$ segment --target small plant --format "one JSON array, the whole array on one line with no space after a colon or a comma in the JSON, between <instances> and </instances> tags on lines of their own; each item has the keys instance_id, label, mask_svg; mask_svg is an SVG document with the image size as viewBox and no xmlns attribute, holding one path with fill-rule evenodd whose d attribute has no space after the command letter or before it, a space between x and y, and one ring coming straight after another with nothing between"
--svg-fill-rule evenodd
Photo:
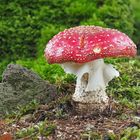
<instances>
[{"instance_id":1,"label":"small plant","mask_svg":"<svg viewBox=\"0 0 140 140\"><path fill-rule=\"evenodd\" d=\"M85 133L81 134L81 140L101 140L101 135L99 133L90 131L86 131L88 132L83 132Z\"/></svg>"},{"instance_id":2,"label":"small plant","mask_svg":"<svg viewBox=\"0 0 140 140\"><path fill-rule=\"evenodd\" d=\"M140 138L140 128L135 126L136 127L129 127L123 131L121 135L121 139L119 140L139 140Z\"/></svg>"},{"instance_id":3,"label":"small plant","mask_svg":"<svg viewBox=\"0 0 140 140\"><path fill-rule=\"evenodd\" d=\"M13 118L18 119L22 116L33 112L37 109L39 104L38 104L36 100L31 101L29 104L28 104L24 106L22 105L17 107L17 110L12 112L13 113L8 114L10 113L7 113L6 118Z\"/></svg>"},{"instance_id":4,"label":"small plant","mask_svg":"<svg viewBox=\"0 0 140 140\"><path fill-rule=\"evenodd\" d=\"M54 131L56 127L55 125L51 123L51 124L46 121L42 122L39 122L38 124L31 126L27 128L24 128L18 131L17 131L16 135L16 139L24 138L33 139L41 139L46 138L53 133L54 133Z\"/></svg>"}]
</instances>

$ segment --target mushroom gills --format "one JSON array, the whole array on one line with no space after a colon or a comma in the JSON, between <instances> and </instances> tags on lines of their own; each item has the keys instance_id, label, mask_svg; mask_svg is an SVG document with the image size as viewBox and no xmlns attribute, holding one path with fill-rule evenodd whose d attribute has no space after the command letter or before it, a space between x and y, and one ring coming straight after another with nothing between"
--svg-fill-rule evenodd
<instances>
[{"instance_id":1,"label":"mushroom gills","mask_svg":"<svg viewBox=\"0 0 140 140\"><path fill-rule=\"evenodd\" d=\"M73 99L77 101L88 102L87 100L86 100L86 96L89 96L94 98L93 100L96 100L95 94L97 93L98 95L96 96L100 96L101 99L103 95L104 97L102 98L106 98L105 101L108 98L105 92L106 88L106 86L108 86L109 81L111 81L114 77L118 77L119 76L119 72L110 64L105 64L103 59L98 59L93 61L81 64L77 63L73 63L69 62L61 64L61 65L64 69L66 73L70 73L75 75L77 76L76 87L75 92L73 96ZM90 102L92 102L91 100L93 99L90 99ZM84 98L85 98L85 99L81 99Z\"/></svg>"}]
</instances>

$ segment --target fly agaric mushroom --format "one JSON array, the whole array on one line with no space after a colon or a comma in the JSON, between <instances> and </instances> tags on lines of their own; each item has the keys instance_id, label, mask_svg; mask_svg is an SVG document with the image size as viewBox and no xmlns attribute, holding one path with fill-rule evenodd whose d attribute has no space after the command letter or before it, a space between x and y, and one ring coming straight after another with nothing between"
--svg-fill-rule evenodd
<instances>
[{"instance_id":1,"label":"fly agaric mushroom","mask_svg":"<svg viewBox=\"0 0 140 140\"><path fill-rule=\"evenodd\" d=\"M104 28L96 26L80 26L68 29L67 29L59 33L52 38L48 43L45 50L45 56L49 64L55 63L59 63L64 69L66 73L71 73L76 75L77 77L75 93L73 94L72 98L75 103L77 103L79 109L92 110L103 110L108 104L109 99L105 91L109 81L110 81L115 77L119 77L119 72L110 64L105 64L103 58L110 57L132 57L136 55L136 46L133 42L128 36L123 33L119 31L114 29Z\"/></svg>"}]
</instances>

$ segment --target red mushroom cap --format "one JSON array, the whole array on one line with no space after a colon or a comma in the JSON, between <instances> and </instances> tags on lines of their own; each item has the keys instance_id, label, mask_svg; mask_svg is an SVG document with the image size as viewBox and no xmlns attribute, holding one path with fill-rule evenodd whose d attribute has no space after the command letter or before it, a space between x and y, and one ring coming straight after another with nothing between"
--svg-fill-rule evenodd
<instances>
[{"instance_id":1,"label":"red mushroom cap","mask_svg":"<svg viewBox=\"0 0 140 140\"><path fill-rule=\"evenodd\" d=\"M114 29L104 28L96 26L79 26L73 28L67 29L62 32L61 32L56 35L49 41L45 50L45 56L49 63L59 63L70 62L70 61L78 63L83 63L91 61L97 59L108 57L126 57L135 56L137 51L136 46L130 38L125 34L119 31Z\"/></svg>"}]
</instances>

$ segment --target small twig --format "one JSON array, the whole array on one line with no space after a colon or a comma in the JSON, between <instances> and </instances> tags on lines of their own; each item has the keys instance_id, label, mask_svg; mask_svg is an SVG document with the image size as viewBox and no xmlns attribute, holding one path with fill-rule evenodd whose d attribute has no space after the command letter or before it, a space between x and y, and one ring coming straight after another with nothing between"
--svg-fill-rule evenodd
<instances>
[{"instance_id":1,"label":"small twig","mask_svg":"<svg viewBox=\"0 0 140 140\"><path fill-rule=\"evenodd\" d=\"M131 121L127 122L123 124L115 130L115 132L119 131L119 130L125 126L126 126L131 123L129 122Z\"/></svg>"}]
</instances>

